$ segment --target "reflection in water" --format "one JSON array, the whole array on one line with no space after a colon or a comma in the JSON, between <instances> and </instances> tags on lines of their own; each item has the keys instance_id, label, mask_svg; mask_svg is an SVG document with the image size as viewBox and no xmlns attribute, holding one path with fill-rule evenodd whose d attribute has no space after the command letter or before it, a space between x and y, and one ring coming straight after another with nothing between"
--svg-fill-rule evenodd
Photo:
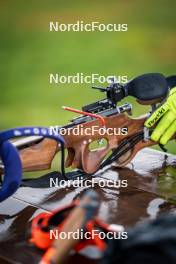
<instances>
[{"instance_id":1,"label":"reflection in water","mask_svg":"<svg viewBox=\"0 0 176 264\"><path fill-rule=\"evenodd\" d=\"M160 198L157 198L153 200L149 203L147 210L147 212L151 219L155 219L156 218L158 213L159 213L160 209L160 205L161 205L165 203L165 200Z\"/></svg>"},{"instance_id":2,"label":"reflection in water","mask_svg":"<svg viewBox=\"0 0 176 264\"><path fill-rule=\"evenodd\" d=\"M100 198L100 202L99 216L105 221L111 224L120 224L126 227L134 226L137 223L149 218L154 218L163 212L174 211L176 207L173 201L167 203L167 199L173 198L176 190L176 166L171 157L164 159L160 152L146 151L146 150L139 153L133 162L133 166L121 169L117 168L103 170L95 175L96 181L94 188L98 193ZM27 263L32 262L33 264L38 263L41 253L35 248L31 248L27 241L27 237L26 230L30 229L31 218L42 209L50 211L64 205L68 204L78 197L81 197L86 189L86 187L82 187L76 188L72 186L68 188L52 188L48 189L25 187L19 189L15 196L16 199L11 198L1 204L0 213L0 254L9 258L9 253L14 262ZM114 180L128 180L128 188L107 187L101 188L98 183L102 178ZM72 259L72 264L74 259L78 260L81 256L74 256Z\"/></svg>"},{"instance_id":3,"label":"reflection in water","mask_svg":"<svg viewBox=\"0 0 176 264\"><path fill-rule=\"evenodd\" d=\"M160 170L157 181L158 183L158 192L163 196L167 198L165 199L171 200L176 202L176 167L171 166L167 166L162 170Z\"/></svg>"}]
</instances>

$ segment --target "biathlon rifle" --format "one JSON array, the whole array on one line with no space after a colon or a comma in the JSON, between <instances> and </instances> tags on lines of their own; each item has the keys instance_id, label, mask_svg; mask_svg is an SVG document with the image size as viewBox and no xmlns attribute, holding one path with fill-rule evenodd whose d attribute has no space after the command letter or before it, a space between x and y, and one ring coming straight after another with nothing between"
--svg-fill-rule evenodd
<instances>
[{"instance_id":1,"label":"biathlon rifle","mask_svg":"<svg viewBox=\"0 0 176 264\"><path fill-rule=\"evenodd\" d=\"M132 106L128 103L121 105L117 104L128 95L136 98L138 103L142 105L152 105L152 111L166 99L169 89L173 88L176 84L176 76L166 77L158 73L149 73L137 77L130 81L124 85L118 83L113 79L107 88L91 87L97 89L106 94L106 98L82 107L81 111L66 107L63 108L80 114L82 115L74 119L67 125L61 128L63 128L70 133L63 135L63 136L68 154L65 162L64 153L62 156L62 171L64 174L64 167L71 167L76 168L85 174L91 174L115 161L118 166L122 167L129 163L134 157L138 151L145 147L149 147L158 143L150 140L150 131L144 127L145 121L149 114L136 118L131 118ZM60 145L55 140L46 138L36 137L24 144L16 143L16 147L20 148L20 155L23 167L23 171L33 171L49 169L56 154L60 149ZM111 134L105 133L102 137L98 130L90 136L84 132L80 135L74 135L73 128L82 126L83 131L94 126L105 129L106 132L108 129L127 128L127 134ZM106 146L97 149L91 150L90 145L94 142L100 141L104 138L107 142ZM60 131L61 127L59 127L58 132ZM31 142L33 145L29 146Z\"/></svg>"}]
</instances>

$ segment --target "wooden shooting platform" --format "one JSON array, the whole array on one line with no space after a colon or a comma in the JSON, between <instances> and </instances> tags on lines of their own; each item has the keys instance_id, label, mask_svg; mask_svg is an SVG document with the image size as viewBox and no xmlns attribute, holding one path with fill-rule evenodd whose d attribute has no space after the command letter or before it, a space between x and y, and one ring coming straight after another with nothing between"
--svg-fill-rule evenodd
<instances>
[{"instance_id":1,"label":"wooden shooting platform","mask_svg":"<svg viewBox=\"0 0 176 264\"><path fill-rule=\"evenodd\" d=\"M144 149L138 153L132 163L125 168L119 169L112 167L96 177L97 182L103 177L104 179L119 180L128 179L128 188L100 188L97 183L94 189L98 192L101 200L101 204L99 212L99 216L108 223L121 224L127 227L132 227L138 222L144 221L146 219L153 219L164 212L176 211L175 197L171 190L176 182L172 176L171 170L176 170L176 158L172 155L165 156L163 153L149 149ZM31 219L43 210L49 211L71 202L75 197L79 197L85 189L83 188L75 188L71 187L66 189L50 188L37 188L21 187L15 195L7 200L0 204L0 264L11 263L19 263L26 264L30 263L37 264L39 261L43 252L38 249L34 246L28 243L30 235L30 229ZM96 263L96 260L90 259L84 256L76 255L71 257L68 263L75 263L80 261L85 263Z\"/></svg>"}]
</instances>

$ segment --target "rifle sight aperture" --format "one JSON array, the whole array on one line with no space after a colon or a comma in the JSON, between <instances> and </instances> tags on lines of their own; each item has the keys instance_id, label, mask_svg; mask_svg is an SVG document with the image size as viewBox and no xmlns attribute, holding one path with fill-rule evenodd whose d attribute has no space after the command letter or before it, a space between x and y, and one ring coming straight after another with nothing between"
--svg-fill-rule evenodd
<instances>
[{"instance_id":1,"label":"rifle sight aperture","mask_svg":"<svg viewBox=\"0 0 176 264\"><path fill-rule=\"evenodd\" d=\"M93 87L91 88L96 89L102 92L105 92L106 94L106 98L102 100L100 100L94 103L92 103L83 107L82 110L88 112L95 113L99 113L103 111L108 110L115 108L116 108L117 103L122 100L125 96L125 90L123 86L121 84L113 82L112 84L105 88L101 87Z\"/></svg>"}]
</instances>

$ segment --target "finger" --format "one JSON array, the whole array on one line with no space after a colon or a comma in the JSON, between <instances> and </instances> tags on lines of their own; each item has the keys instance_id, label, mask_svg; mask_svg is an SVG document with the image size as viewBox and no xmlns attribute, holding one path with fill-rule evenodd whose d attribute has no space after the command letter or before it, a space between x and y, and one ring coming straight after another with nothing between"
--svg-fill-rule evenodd
<instances>
[{"instance_id":1,"label":"finger","mask_svg":"<svg viewBox=\"0 0 176 264\"><path fill-rule=\"evenodd\" d=\"M157 123L157 122L168 110L169 109L167 103L164 104L157 109L146 121L144 125L148 128L150 128Z\"/></svg>"},{"instance_id":2,"label":"finger","mask_svg":"<svg viewBox=\"0 0 176 264\"><path fill-rule=\"evenodd\" d=\"M160 141L161 144L164 145L169 141L176 132L176 119L169 127L161 138Z\"/></svg>"},{"instance_id":3,"label":"finger","mask_svg":"<svg viewBox=\"0 0 176 264\"><path fill-rule=\"evenodd\" d=\"M172 111L168 111L164 116L156 127L154 131L151 136L151 139L154 141L159 141L160 138L164 133L167 129L172 123L175 119L175 115Z\"/></svg>"}]
</instances>

